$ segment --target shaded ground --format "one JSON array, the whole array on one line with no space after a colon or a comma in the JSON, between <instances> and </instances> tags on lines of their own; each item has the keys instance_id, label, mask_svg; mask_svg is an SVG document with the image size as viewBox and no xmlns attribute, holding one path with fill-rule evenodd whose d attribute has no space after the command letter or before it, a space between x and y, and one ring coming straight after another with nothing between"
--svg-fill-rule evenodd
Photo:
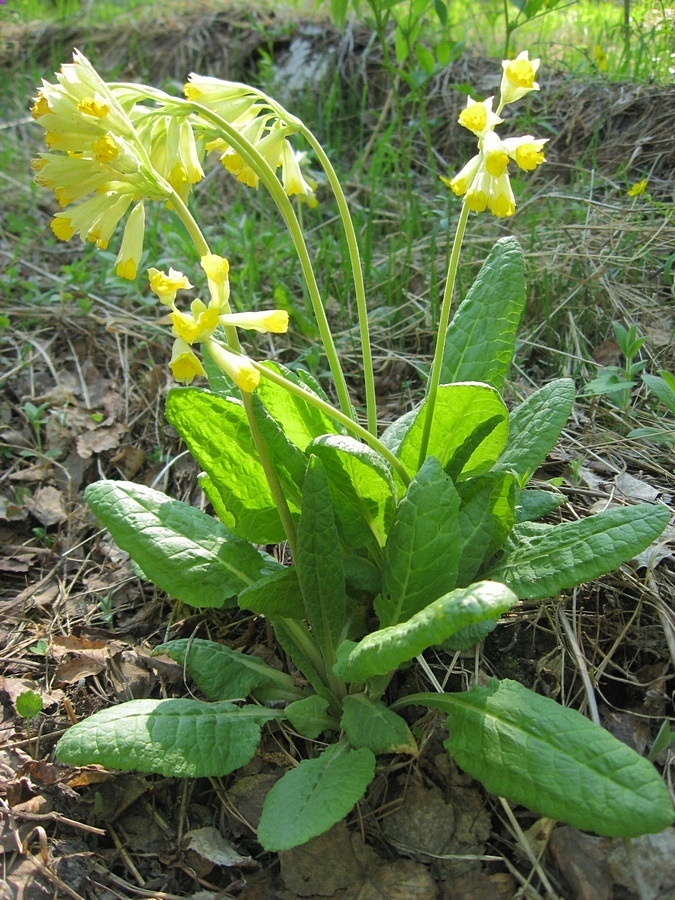
<instances>
[{"instance_id":1,"label":"shaded ground","mask_svg":"<svg viewBox=\"0 0 675 900\"><path fill-rule=\"evenodd\" d=\"M20 200L2 216L3 311L13 322L2 338L0 521L0 641L2 721L0 725L1 897L134 897L353 898L675 897L675 838L668 832L631 843L592 838L499 803L453 766L442 746L444 731L435 715L412 721L422 749L417 759L383 757L367 797L344 823L310 844L280 855L261 853L254 831L265 794L292 761L308 753L305 742L280 727L269 728L254 761L234 777L191 782L58 766L52 748L69 723L119 700L186 693L181 666L149 657L152 647L170 637L208 637L285 664L262 621L238 612L190 610L138 579L128 559L100 529L81 499L85 485L101 477L132 479L202 506L196 470L161 415L169 380L167 335L122 295L64 283L63 263L77 258L77 248L39 244L18 256ZM673 529L651 554L562 600L521 606L478 650L456 659L428 652L429 669L451 689L461 689L474 677L509 676L583 711L589 704L582 676L590 672L603 724L640 752L647 754L664 719L673 715L675 644ZM536 246L530 264L552 270L572 253L590 303L603 292L649 336L644 351L653 368L674 368L672 279L665 263L675 251L673 224L611 201L589 205L588 219ZM650 167L654 195L672 197L674 89L578 84L562 77L552 79L546 115L552 129L551 167L558 179L547 199L565 192L569 170L593 137L598 147L599 178L611 180L618 157ZM560 445L537 476L556 479L569 500L559 515L572 519L613 501L660 500L672 506L675 480L669 446L628 441L625 416L596 401L580 403ZM281 53L291 42L287 24L260 20L257 30L242 15L162 22L137 34L147 60L156 45L156 79L212 68L224 77L242 77L255 66L257 49L276 39ZM402 352L376 331L382 419L402 413L414 399L416 384ZM512 387L513 398L525 395L559 363L543 346L546 323L534 298ZM448 125L463 101L448 85L475 80L483 62L463 58L435 87L430 104L439 104L438 153L459 159L469 146L456 147ZM372 128L387 91L358 34L351 54L333 44L345 78L367 77L372 97ZM408 344L428 354L431 325L412 276L406 300ZM88 52L109 69L123 58L130 34L87 34ZM53 44L53 34L3 43L6 62ZM43 711L28 723L17 715L14 701L26 689L42 695ZM563 369L578 372L573 328L565 337ZM12 125L29 156L38 139L24 120ZM29 194L24 213L46 230L51 208L30 206ZM25 297L59 292L61 303L27 309ZM590 346L602 364L619 361L615 343ZM420 690L429 689L426 672L415 668L403 676ZM672 750L654 754L667 779L672 778ZM492 223L473 240L479 251L499 233ZM616 265L631 250L632 280ZM74 28L62 44L84 44ZM630 426L646 416L636 408Z\"/></svg>"}]
</instances>

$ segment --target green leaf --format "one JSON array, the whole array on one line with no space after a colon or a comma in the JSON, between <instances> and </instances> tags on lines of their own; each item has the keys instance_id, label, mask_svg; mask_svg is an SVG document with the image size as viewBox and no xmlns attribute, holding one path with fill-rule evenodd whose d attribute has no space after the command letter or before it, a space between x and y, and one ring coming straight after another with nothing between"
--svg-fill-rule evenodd
<instances>
[{"instance_id":1,"label":"green leaf","mask_svg":"<svg viewBox=\"0 0 675 900\"><path fill-rule=\"evenodd\" d=\"M285 533L262 466L259 460L244 407L240 401L194 388L182 388L169 391L165 412L167 420L176 429L187 445L191 454L209 477L202 484L223 522L238 536L259 545L277 543L285 539ZM291 511L298 511L290 502Z\"/></svg>"},{"instance_id":2,"label":"green leaf","mask_svg":"<svg viewBox=\"0 0 675 900\"><path fill-rule=\"evenodd\" d=\"M429 647L441 644L458 631L486 619L496 619L514 605L518 600L513 592L500 583L483 581L455 590L440 598L405 622L370 633L355 646L347 656L344 652L339 652L339 660L334 669L336 675L346 681L362 682L375 675L383 675L416 656Z\"/></svg>"},{"instance_id":3,"label":"green leaf","mask_svg":"<svg viewBox=\"0 0 675 900\"><path fill-rule=\"evenodd\" d=\"M442 26L446 26L448 18L448 10L446 4L441 0L433 0L434 9L439 20Z\"/></svg>"},{"instance_id":4,"label":"green leaf","mask_svg":"<svg viewBox=\"0 0 675 900\"><path fill-rule=\"evenodd\" d=\"M22 718L27 719L32 718L40 713L43 708L43 704L42 697L37 693L31 690L25 690L16 697L15 706L17 714Z\"/></svg>"},{"instance_id":5,"label":"green leaf","mask_svg":"<svg viewBox=\"0 0 675 900\"><path fill-rule=\"evenodd\" d=\"M612 837L629 837L658 832L672 824L674 815L668 789L652 765L633 750L574 710L528 690L516 682L492 680L486 687L476 687L467 693L418 695L405 699L447 712L450 736L445 745L458 765L485 785L488 791L525 806L546 817L568 823L577 828Z\"/></svg>"},{"instance_id":6,"label":"green leaf","mask_svg":"<svg viewBox=\"0 0 675 900\"><path fill-rule=\"evenodd\" d=\"M447 640L443 644L443 649L452 653L464 651L474 647L481 642L495 629L498 624L498 619L486 619L484 620L467 626L454 634Z\"/></svg>"},{"instance_id":7,"label":"green leaf","mask_svg":"<svg viewBox=\"0 0 675 900\"><path fill-rule=\"evenodd\" d=\"M353 548L364 547L376 540L378 547L383 547L394 517L396 502L394 484L388 465L380 455L365 445L350 437L338 435L324 435L309 443L307 450L322 461L327 477L338 527L346 544Z\"/></svg>"},{"instance_id":8,"label":"green leaf","mask_svg":"<svg viewBox=\"0 0 675 900\"><path fill-rule=\"evenodd\" d=\"M436 457L443 469L478 428L494 419L489 432L479 444L461 469L461 477L466 478L480 473L492 467L505 446L508 433L508 412L498 392L485 384L443 384L439 386L429 439L427 455ZM415 419L402 440L397 455L411 476L417 471L427 404L426 399L418 409Z\"/></svg>"},{"instance_id":9,"label":"green leaf","mask_svg":"<svg viewBox=\"0 0 675 900\"><path fill-rule=\"evenodd\" d=\"M510 471L527 480L545 460L549 452L555 444L571 413L575 397L574 382L570 379L559 379L539 389L511 412L509 419L509 432L507 444L495 467L497 470Z\"/></svg>"},{"instance_id":10,"label":"green leaf","mask_svg":"<svg viewBox=\"0 0 675 900\"><path fill-rule=\"evenodd\" d=\"M305 608L299 584L296 568L283 568L261 579L240 593L239 598L239 604L242 609L247 609L259 615L263 615L269 618L285 617L301 619L305 617Z\"/></svg>"},{"instance_id":11,"label":"green leaf","mask_svg":"<svg viewBox=\"0 0 675 900\"><path fill-rule=\"evenodd\" d=\"M300 493L307 465L307 456L287 438L278 424L268 413L257 394L253 393L251 397L251 404L255 420L261 436L270 454L281 482L285 495L293 498L298 506L300 502Z\"/></svg>"},{"instance_id":12,"label":"green leaf","mask_svg":"<svg viewBox=\"0 0 675 900\"><path fill-rule=\"evenodd\" d=\"M441 382L447 384L455 382L481 381L501 390L514 353L517 331L524 309L526 297L523 253L515 237L506 237L497 242L482 267L476 280L458 309L448 329L441 371Z\"/></svg>"},{"instance_id":13,"label":"green leaf","mask_svg":"<svg viewBox=\"0 0 675 900\"><path fill-rule=\"evenodd\" d=\"M347 815L362 796L374 775L376 757L366 748L355 750L343 742L330 746L317 758L303 761L278 781L267 795L258 827L258 839L266 851L287 850L304 843L323 833Z\"/></svg>"},{"instance_id":14,"label":"green leaf","mask_svg":"<svg viewBox=\"0 0 675 900\"><path fill-rule=\"evenodd\" d=\"M184 666L186 671L206 697L212 700L228 700L245 699L256 688L264 684L274 685L286 690L295 691L293 679L287 674L272 668L258 658L210 641L201 639L178 639L160 645L155 648L152 655L164 654Z\"/></svg>"},{"instance_id":15,"label":"green leaf","mask_svg":"<svg viewBox=\"0 0 675 900\"><path fill-rule=\"evenodd\" d=\"M491 472L459 483L457 487L461 502L458 519L461 548L457 580L458 586L466 586L472 582L483 564L493 556L503 545L515 522L515 479L511 474Z\"/></svg>"},{"instance_id":16,"label":"green leaf","mask_svg":"<svg viewBox=\"0 0 675 900\"><path fill-rule=\"evenodd\" d=\"M418 415L419 409L419 405L401 416L387 427L381 436L380 440L386 448L397 454L400 446L406 434Z\"/></svg>"},{"instance_id":17,"label":"green leaf","mask_svg":"<svg viewBox=\"0 0 675 900\"><path fill-rule=\"evenodd\" d=\"M458 521L460 499L451 479L444 473L437 459L429 457L411 482L406 495L399 504L384 550L382 593L374 605L382 626L392 625L407 619L455 586L461 549Z\"/></svg>"},{"instance_id":18,"label":"green leaf","mask_svg":"<svg viewBox=\"0 0 675 900\"><path fill-rule=\"evenodd\" d=\"M664 370L660 370L660 377L644 373L641 375L642 379L651 392L675 415L675 376Z\"/></svg>"},{"instance_id":19,"label":"green leaf","mask_svg":"<svg viewBox=\"0 0 675 900\"><path fill-rule=\"evenodd\" d=\"M327 713L329 703L327 699L314 694L308 697L291 703L286 706L284 712L286 717L297 732L310 740L315 740L325 731L338 731L339 723Z\"/></svg>"},{"instance_id":20,"label":"green leaf","mask_svg":"<svg viewBox=\"0 0 675 900\"><path fill-rule=\"evenodd\" d=\"M304 483L302 508L297 531L297 553L296 566L307 617L328 669L332 667L335 649L342 639L346 616L346 595L339 540L326 473L320 459L311 455Z\"/></svg>"},{"instance_id":21,"label":"green leaf","mask_svg":"<svg viewBox=\"0 0 675 900\"><path fill-rule=\"evenodd\" d=\"M523 491L519 496L516 508L516 521L520 523L528 521L535 521L552 512L565 502L566 498L564 494L552 491L531 489Z\"/></svg>"},{"instance_id":22,"label":"green leaf","mask_svg":"<svg viewBox=\"0 0 675 900\"><path fill-rule=\"evenodd\" d=\"M84 498L94 513L107 527L118 546L129 553L152 582L173 597L196 607L221 607L234 604L230 602L247 586L260 578L269 565L251 545L234 537L224 525L197 509L179 501L169 499L165 494L131 482L101 481L88 485Z\"/></svg>"},{"instance_id":23,"label":"green leaf","mask_svg":"<svg viewBox=\"0 0 675 900\"><path fill-rule=\"evenodd\" d=\"M405 720L388 708L383 702L373 700L364 694L351 694L343 698L343 715L340 724L352 746L357 748L365 747L377 755L388 753L401 753L416 755L418 751L417 744Z\"/></svg>"},{"instance_id":24,"label":"green leaf","mask_svg":"<svg viewBox=\"0 0 675 900\"><path fill-rule=\"evenodd\" d=\"M669 521L669 510L663 505L639 504L635 506L609 509L581 520L535 531L522 525L515 527L508 541L505 555L486 577L504 582L522 599L538 599L557 596L561 592L610 572L648 547L663 532Z\"/></svg>"},{"instance_id":25,"label":"green leaf","mask_svg":"<svg viewBox=\"0 0 675 900\"><path fill-rule=\"evenodd\" d=\"M166 700L136 700L101 711L71 727L57 744L56 755L60 761L73 765L101 765L108 768L155 773L170 777L216 777L228 774L250 761L259 743L261 726L265 721L283 718L283 712L256 706L237 707L227 702L208 703L183 698Z\"/></svg>"},{"instance_id":26,"label":"green leaf","mask_svg":"<svg viewBox=\"0 0 675 900\"><path fill-rule=\"evenodd\" d=\"M277 421L287 438L301 450L305 451L310 441L323 434L340 433L341 429L336 424L313 405L263 376L256 392L270 415ZM268 361L264 366L282 375L303 389L310 396L314 393L297 375L284 367Z\"/></svg>"}]
</instances>

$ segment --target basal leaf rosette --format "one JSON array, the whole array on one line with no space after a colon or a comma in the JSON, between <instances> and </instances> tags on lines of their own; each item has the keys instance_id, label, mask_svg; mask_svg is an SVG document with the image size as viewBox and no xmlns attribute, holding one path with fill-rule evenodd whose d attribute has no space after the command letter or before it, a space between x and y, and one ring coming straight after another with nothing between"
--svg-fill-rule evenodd
<instances>
[{"instance_id":1,"label":"basal leaf rosette","mask_svg":"<svg viewBox=\"0 0 675 900\"><path fill-rule=\"evenodd\" d=\"M535 80L540 60L529 60L526 50L514 60L504 60L499 107L493 112L493 96L479 102L468 96L466 108L460 113L458 122L478 137L478 153L452 179L442 178L443 182L458 196L463 196L467 207L474 212L482 212L488 209L497 217L511 216L515 211L515 200L508 172L509 163L513 161L523 171L532 172L545 160L543 148L547 140L528 135L520 137L501 139L494 128L504 122L500 115L504 107L540 87Z\"/></svg>"},{"instance_id":2,"label":"basal leaf rosette","mask_svg":"<svg viewBox=\"0 0 675 900\"><path fill-rule=\"evenodd\" d=\"M219 326L252 330L262 333L285 333L288 328L288 312L281 310L257 311L232 313L230 309L229 262L221 256L209 253L202 257L200 263L207 279L210 298L208 304L198 298L191 301L189 313L179 309L176 303L177 292L194 287L183 273L171 268L168 273L154 268L148 270L150 286L160 301L171 309L170 318L175 339L170 364L175 379L189 385L195 377L207 375L192 346L200 343L218 367L244 392L253 392L259 383L260 373L248 357L229 348L214 336Z\"/></svg>"}]
</instances>

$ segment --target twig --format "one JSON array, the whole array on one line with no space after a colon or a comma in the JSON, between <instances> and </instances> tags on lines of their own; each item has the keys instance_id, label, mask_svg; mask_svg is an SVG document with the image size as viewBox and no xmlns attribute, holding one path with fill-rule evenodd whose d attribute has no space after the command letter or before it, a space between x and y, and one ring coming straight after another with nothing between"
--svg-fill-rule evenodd
<instances>
[{"instance_id":1,"label":"twig","mask_svg":"<svg viewBox=\"0 0 675 900\"><path fill-rule=\"evenodd\" d=\"M591 718L596 725L600 726L600 718L597 703L594 692L594 688L588 670L584 656L575 634L561 604L558 608L558 618L565 632L568 641L570 645L582 679L587 697Z\"/></svg>"}]
</instances>

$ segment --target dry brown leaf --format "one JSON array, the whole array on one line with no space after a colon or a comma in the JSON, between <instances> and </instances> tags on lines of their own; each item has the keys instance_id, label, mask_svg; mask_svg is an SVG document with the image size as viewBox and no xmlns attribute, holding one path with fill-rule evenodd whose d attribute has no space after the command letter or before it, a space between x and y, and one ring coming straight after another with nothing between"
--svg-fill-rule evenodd
<instances>
[{"instance_id":1,"label":"dry brown leaf","mask_svg":"<svg viewBox=\"0 0 675 900\"><path fill-rule=\"evenodd\" d=\"M57 524L67 518L67 513L65 507L65 500L62 492L51 486L46 486L38 489L34 497L25 499L24 504L29 511L45 528Z\"/></svg>"},{"instance_id":2,"label":"dry brown leaf","mask_svg":"<svg viewBox=\"0 0 675 900\"><path fill-rule=\"evenodd\" d=\"M77 452L82 458L87 459L94 453L99 453L103 451L117 448L122 437L126 430L126 426L119 424L115 424L110 427L100 427L95 430L80 436L77 440Z\"/></svg>"}]
</instances>

